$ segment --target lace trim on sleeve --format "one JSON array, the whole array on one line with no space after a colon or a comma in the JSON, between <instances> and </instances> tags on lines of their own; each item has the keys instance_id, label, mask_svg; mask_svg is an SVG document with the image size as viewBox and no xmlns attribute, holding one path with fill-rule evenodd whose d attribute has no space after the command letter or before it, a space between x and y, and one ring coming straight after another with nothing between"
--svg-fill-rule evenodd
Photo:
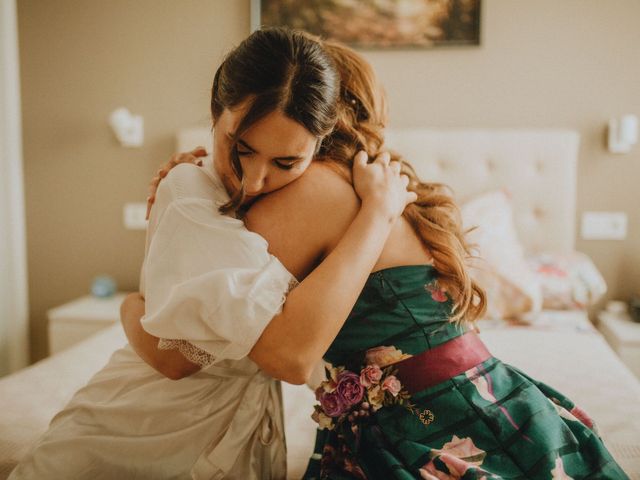
<instances>
[{"instance_id":1,"label":"lace trim on sleeve","mask_svg":"<svg viewBox=\"0 0 640 480\"><path fill-rule=\"evenodd\" d=\"M161 338L158 343L158 350L177 350L189 361L196 364L202 368L206 368L215 362L216 357L210 354L206 351L194 345L187 340L179 339L167 339ZM289 292L300 284L295 278L291 277L289 280L286 291L283 292L282 303L284 303Z\"/></svg>"},{"instance_id":2,"label":"lace trim on sleeve","mask_svg":"<svg viewBox=\"0 0 640 480\"><path fill-rule=\"evenodd\" d=\"M293 277L291 277L288 284L287 290L284 294L285 299L287 295L295 288L299 285L299 282Z\"/></svg>"},{"instance_id":3,"label":"lace trim on sleeve","mask_svg":"<svg viewBox=\"0 0 640 480\"><path fill-rule=\"evenodd\" d=\"M215 357L204 350L197 347L188 341L179 339L160 339L158 345L158 350L177 350L189 361L196 364L202 368L206 368L215 361Z\"/></svg>"}]
</instances>

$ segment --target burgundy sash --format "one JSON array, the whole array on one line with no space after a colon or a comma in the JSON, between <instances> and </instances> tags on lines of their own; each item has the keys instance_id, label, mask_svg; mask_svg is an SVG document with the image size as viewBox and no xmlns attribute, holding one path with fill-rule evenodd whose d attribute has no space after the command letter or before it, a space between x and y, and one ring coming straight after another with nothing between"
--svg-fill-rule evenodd
<instances>
[{"instance_id":1,"label":"burgundy sash","mask_svg":"<svg viewBox=\"0 0 640 480\"><path fill-rule=\"evenodd\" d=\"M394 364L398 371L397 375L403 386L410 393L415 393L438 384L466 371L490 358L491 355L484 344L475 332L468 332L462 335L424 352Z\"/></svg>"}]
</instances>

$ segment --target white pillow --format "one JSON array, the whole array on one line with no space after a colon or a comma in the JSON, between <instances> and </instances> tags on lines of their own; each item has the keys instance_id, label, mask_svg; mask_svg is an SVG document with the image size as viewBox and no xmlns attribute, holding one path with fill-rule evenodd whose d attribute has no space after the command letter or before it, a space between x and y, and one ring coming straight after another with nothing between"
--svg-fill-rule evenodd
<instances>
[{"instance_id":1,"label":"white pillow","mask_svg":"<svg viewBox=\"0 0 640 480\"><path fill-rule=\"evenodd\" d=\"M467 235L467 241L474 246L480 259L471 262L471 275L487 291L488 305L487 317L511 318L540 311L542 304L542 292L540 282L525 259L524 250L518 238L514 223L512 204L509 196L503 189L479 195L462 205L461 210L464 228L478 227Z\"/></svg>"}]
</instances>

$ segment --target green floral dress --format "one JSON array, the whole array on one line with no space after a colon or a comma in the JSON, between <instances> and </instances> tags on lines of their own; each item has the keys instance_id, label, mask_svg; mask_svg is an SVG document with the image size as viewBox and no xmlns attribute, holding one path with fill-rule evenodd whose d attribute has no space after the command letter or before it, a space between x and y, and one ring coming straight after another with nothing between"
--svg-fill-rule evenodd
<instances>
[{"instance_id":1,"label":"green floral dress","mask_svg":"<svg viewBox=\"0 0 640 480\"><path fill-rule=\"evenodd\" d=\"M409 405L383 405L355 428L318 430L315 450L305 474L305 479L417 479L629 479L606 449L587 414L557 391L493 357L451 378L411 394ZM465 329L449 321L452 304L445 293L438 288L437 273L432 266L400 266L379 271L370 276L351 314L324 358L330 363L358 373L365 364L388 365L434 348L464 334Z\"/></svg>"}]
</instances>

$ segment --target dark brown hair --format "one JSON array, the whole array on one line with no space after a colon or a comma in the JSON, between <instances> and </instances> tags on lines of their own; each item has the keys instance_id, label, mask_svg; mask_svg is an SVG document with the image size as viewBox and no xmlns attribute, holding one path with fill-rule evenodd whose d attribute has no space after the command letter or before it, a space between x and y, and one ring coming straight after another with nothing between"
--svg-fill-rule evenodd
<instances>
[{"instance_id":1,"label":"dark brown hair","mask_svg":"<svg viewBox=\"0 0 640 480\"><path fill-rule=\"evenodd\" d=\"M453 321L459 320L472 322L481 316L487 306L484 292L468 273L467 260L472 256L470 246L466 243L459 210L447 186L436 183L426 183L421 181L410 164L398 154L391 152L392 159L402 163L402 172L410 178L409 189L418 194L418 201L407 206L403 214L432 255L435 268L438 272L440 284L455 302ZM384 150L384 129L387 123L386 101L384 91L377 81L374 71L364 58L351 49L339 43L326 41L324 45L325 50L331 55L341 78L340 100L338 104L338 119L333 131L323 143L317 158L336 166L341 174L350 177L354 156L360 150L366 151L371 158Z\"/></svg>"},{"instance_id":2,"label":"dark brown hair","mask_svg":"<svg viewBox=\"0 0 640 480\"><path fill-rule=\"evenodd\" d=\"M313 135L318 138L317 149L321 148L321 141L334 127L337 116L336 105L339 93L339 78L332 60L317 39L303 32L280 27L257 30L227 55L215 75L212 88L211 108L214 124L225 108L232 108L251 98L250 106L241 121L235 134L234 142L255 123L273 111L280 111L303 126ZM237 209L244 201L245 194L243 186L221 210L225 213ZM231 164L237 177L242 180L242 171L236 146L232 150Z\"/></svg>"}]
</instances>

